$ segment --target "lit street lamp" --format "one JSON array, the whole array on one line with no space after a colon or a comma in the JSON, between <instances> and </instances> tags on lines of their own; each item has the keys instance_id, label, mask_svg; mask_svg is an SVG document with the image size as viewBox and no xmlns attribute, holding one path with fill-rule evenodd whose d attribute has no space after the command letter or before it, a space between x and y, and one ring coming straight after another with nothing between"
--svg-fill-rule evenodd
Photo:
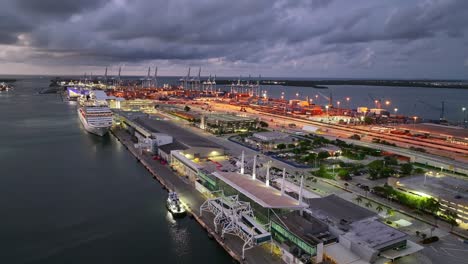
<instances>
[{"instance_id":1,"label":"lit street lamp","mask_svg":"<svg viewBox=\"0 0 468 264\"><path fill-rule=\"evenodd\" d=\"M418 117L416 116L413 117L414 121L414 129L415 127L416 121Z\"/></svg>"},{"instance_id":2,"label":"lit street lamp","mask_svg":"<svg viewBox=\"0 0 468 264\"><path fill-rule=\"evenodd\" d=\"M329 117L328 111L329 107L328 105L325 106L326 110L327 118Z\"/></svg>"},{"instance_id":3,"label":"lit street lamp","mask_svg":"<svg viewBox=\"0 0 468 264\"><path fill-rule=\"evenodd\" d=\"M463 125L466 125L467 120L465 119L467 119L466 116L466 107L462 107L463 117Z\"/></svg>"},{"instance_id":4,"label":"lit street lamp","mask_svg":"<svg viewBox=\"0 0 468 264\"><path fill-rule=\"evenodd\" d=\"M389 106L391 102L387 100L388 101L385 101L386 106Z\"/></svg>"},{"instance_id":5,"label":"lit street lamp","mask_svg":"<svg viewBox=\"0 0 468 264\"><path fill-rule=\"evenodd\" d=\"M349 100L350 102L350 97L346 97L347 104L347 108L350 109Z\"/></svg>"},{"instance_id":6,"label":"lit street lamp","mask_svg":"<svg viewBox=\"0 0 468 264\"><path fill-rule=\"evenodd\" d=\"M398 109L399 108L394 108L395 117L397 115Z\"/></svg>"},{"instance_id":7,"label":"lit street lamp","mask_svg":"<svg viewBox=\"0 0 468 264\"><path fill-rule=\"evenodd\" d=\"M316 94L315 96L316 100L316 104L318 104L318 97L320 97Z\"/></svg>"}]
</instances>

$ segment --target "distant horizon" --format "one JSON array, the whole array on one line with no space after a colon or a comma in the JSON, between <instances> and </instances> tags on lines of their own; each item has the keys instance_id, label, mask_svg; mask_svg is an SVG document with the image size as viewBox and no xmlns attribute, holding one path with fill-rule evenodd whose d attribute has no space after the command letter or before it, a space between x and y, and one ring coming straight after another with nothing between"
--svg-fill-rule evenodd
<instances>
[{"instance_id":1,"label":"distant horizon","mask_svg":"<svg viewBox=\"0 0 468 264\"><path fill-rule=\"evenodd\" d=\"M352 77L346 78L348 77L301 77L281 76L283 77L269 76L251 76L250 78L247 76L242 76L241 80L269 80L267 79L276 80L292 80L296 79L327 80L372 80L395 81L399 80L404 81L468 81L468 79L462 79L450 78L444 79L436 78L432 79L426 78L368 78L364 77L360 78ZM70 74L1 74L0 72L0 77L20 76L25 77L53 77L51 78L60 77L84 77L84 75ZM157 78L179 78L187 75L158 75ZM239 76L231 75L233 76L216 76L217 79L239 79ZM135 78L142 77L147 77L147 75L121 75L122 78L128 77ZM97 78L104 77L104 75L94 75L93 73L93 78ZM202 75L199 77L206 78L210 77L209 75ZM117 77L117 75L108 74L108 77ZM198 75L191 75L192 77L196 77ZM213 74L211 77L214 78Z\"/></svg>"}]
</instances>

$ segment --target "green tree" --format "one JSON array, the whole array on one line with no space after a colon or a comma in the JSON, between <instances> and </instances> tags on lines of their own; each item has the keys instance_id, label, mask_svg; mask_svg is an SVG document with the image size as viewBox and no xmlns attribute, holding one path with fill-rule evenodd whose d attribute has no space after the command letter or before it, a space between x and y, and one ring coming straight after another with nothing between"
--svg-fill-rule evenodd
<instances>
[{"instance_id":1,"label":"green tree","mask_svg":"<svg viewBox=\"0 0 468 264\"><path fill-rule=\"evenodd\" d=\"M440 209L440 204L437 200L432 197L430 198L428 198L425 202L425 209L433 214L435 222L435 225L437 225L437 221L438 217L437 214Z\"/></svg>"},{"instance_id":2,"label":"green tree","mask_svg":"<svg viewBox=\"0 0 468 264\"><path fill-rule=\"evenodd\" d=\"M364 123L367 125L369 125L373 123L374 122L372 118L367 116L364 118Z\"/></svg>"},{"instance_id":3,"label":"green tree","mask_svg":"<svg viewBox=\"0 0 468 264\"><path fill-rule=\"evenodd\" d=\"M365 192L365 197L367 197L367 194L370 190L369 185L368 187L367 185L363 187L363 189Z\"/></svg>"},{"instance_id":4,"label":"green tree","mask_svg":"<svg viewBox=\"0 0 468 264\"><path fill-rule=\"evenodd\" d=\"M279 144L277 146L278 149L282 150L286 148L286 145L283 143Z\"/></svg>"},{"instance_id":5,"label":"green tree","mask_svg":"<svg viewBox=\"0 0 468 264\"><path fill-rule=\"evenodd\" d=\"M358 195L355 199L358 204L360 204L362 202L362 198L359 196Z\"/></svg>"},{"instance_id":6,"label":"green tree","mask_svg":"<svg viewBox=\"0 0 468 264\"><path fill-rule=\"evenodd\" d=\"M451 225L451 229L453 232L453 227L459 224L457 222L456 220L458 216L456 212L451 210L447 210L445 213L447 220L447 222Z\"/></svg>"},{"instance_id":7,"label":"green tree","mask_svg":"<svg viewBox=\"0 0 468 264\"><path fill-rule=\"evenodd\" d=\"M323 160L331 156L330 155L327 151L320 151L317 156L317 157L319 160Z\"/></svg>"},{"instance_id":8,"label":"green tree","mask_svg":"<svg viewBox=\"0 0 468 264\"><path fill-rule=\"evenodd\" d=\"M413 165L410 163L405 163L400 166L401 172L404 175L410 175L413 169Z\"/></svg>"},{"instance_id":9,"label":"green tree","mask_svg":"<svg viewBox=\"0 0 468 264\"><path fill-rule=\"evenodd\" d=\"M394 215L394 211L390 208L388 208L386 212L387 215L389 216L393 216Z\"/></svg>"},{"instance_id":10,"label":"green tree","mask_svg":"<svg viewBox=\"0 0 468 264\"><path fill-rule=\"evenodd\" d=\"M260 127L265 128L269 127L268 126L268 123L263 121L260 121L259 123Z\"/></svg>"},{"instance_id":11,"label":"green tree","mask_svg":"<svg viewBox=\"0 0 468 264\"><path fill-rule=\"evenodd\" d=\"M293 144L288 144L287 147L290 148L295 148L295 145Z\"/></svg>"},{"instance_id":12,"label":"green tree","mask_svg":"<svg viewBox=\"0 0 468 264\"><path fill-rule=\"evenodd\" d=\"M382 209L381 205L379 205L376 207L376 211L379 213L381 213L383 211L383 207Z\"/></svg>"},{"instance_id":13,"label":"green tree","mask_svg":"<svg viewBox=\"0 0 468 264\"><path fill-rule=\"evenodd\" d=\"M190 107L186 105L184 108L184 111L188 112L192 109Z\"/></svg>"},{"instance_id":14,"label":"green tree","mask_svg":"<svg viewBox=\"0 0 468 264\"><path fill-rule=\"evenodd\" d=\"M365 205L366 207L371 208L372 208L372 203L369 201L367 201Z\"/></svg>"},{"instance_id":15,"label":"green tree","mask_svg":"<svg viewBox=\"0 0 468 264\"><path fill-rule=\"evenodd\" d=\"M302 147L307 147L311 145L311 141L309 140L303 140L299 142L299 145Z\"/></svg>"}]
</instances>

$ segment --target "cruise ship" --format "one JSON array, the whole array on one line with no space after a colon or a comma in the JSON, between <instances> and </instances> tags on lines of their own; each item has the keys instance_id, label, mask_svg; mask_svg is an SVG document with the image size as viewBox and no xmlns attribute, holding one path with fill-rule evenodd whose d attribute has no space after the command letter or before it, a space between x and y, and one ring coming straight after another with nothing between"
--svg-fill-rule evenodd
<instances>
[{"instance_id":1,"label":"cruise ship","mask_svg":"<svg viewBox=\"0 0 468 264\"><path fill-rule=\"evenodd\" d=\"M81 122L86 130L89 132L99 136L104 136L108 132L112 125L113 118L113 114L107 104L91 98L88 94L85 100L82 100L82 102L78 108L78 114Z\"/></svg>"}]
</instances>

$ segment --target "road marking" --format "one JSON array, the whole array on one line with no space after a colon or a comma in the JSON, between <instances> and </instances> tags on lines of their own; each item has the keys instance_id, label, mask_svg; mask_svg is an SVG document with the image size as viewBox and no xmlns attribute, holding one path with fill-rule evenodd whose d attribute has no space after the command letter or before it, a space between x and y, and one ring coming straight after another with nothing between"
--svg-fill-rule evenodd
<instances>
[{"instance_id":1,"label":"road marking","mask_svg":"<svg viewBox=\"0 0 468 264\"><path fill-rule=\"evenodd\" d=\"M464 249L449 248L444 248L442 249L448 250L461 251L468 252L468 250Z\"/></svg>"},{"instance_id":2,"label":"road marking","mask_svg":"<svg viewBox=\"0 0 468 264\"><path fill-rule=\"evenodd\" d=\"M434 246L430 246L430 248L431 248L436 252L437 252L439 251L435 249Z\"/></svg>"},{"instance_id":3,"label":"road marking","mask_svg":"<svg viewBox=\"0 0 468 264\"><path fill-rule=\"evenodd\" d=\"M448 252L446 248L439 248L446 253L446 254L450 256L455 257L454 255Z\"/></svg>"}]
</instances>

